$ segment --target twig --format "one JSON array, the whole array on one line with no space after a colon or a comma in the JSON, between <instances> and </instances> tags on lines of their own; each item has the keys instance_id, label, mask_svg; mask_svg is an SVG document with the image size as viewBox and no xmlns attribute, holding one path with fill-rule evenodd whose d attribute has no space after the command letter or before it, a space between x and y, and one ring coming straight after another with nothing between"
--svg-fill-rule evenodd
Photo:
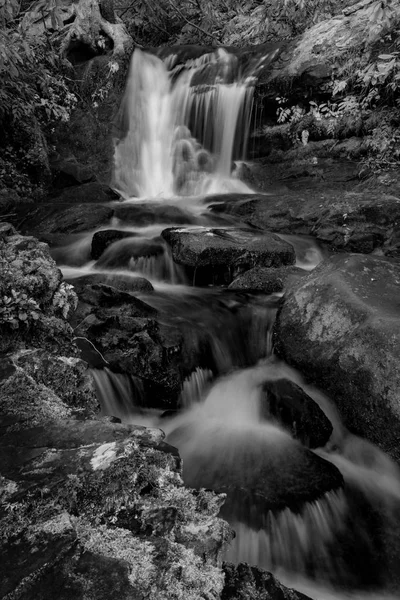
<instances>
[{"instance_id":1,"label":"twig","mask_svg":"<svg viewBox=\"0 0 400 600\"><path fill-rule=\"evenodd\" d=\"M207 36L211 37L213 39L219 44L219 40L212 34L208 32L199 26L188 20L172 1L173 0L167 0L169 1L169 3L182 18L185 22L198 30Z\"/></svg>"},{"instance_id":2,"label":"twig","mask_svg":"<svg viewBox=\"0 0 400 600\"><path fill-rule=\"evenodd\" d=\"M110 364L104 357L101 353L88 338L81 336L77 336L73 338L74 341L79 339L87 341L94 349L100 356L105 363L109 365Z\"/></svg>"}]
</instances>

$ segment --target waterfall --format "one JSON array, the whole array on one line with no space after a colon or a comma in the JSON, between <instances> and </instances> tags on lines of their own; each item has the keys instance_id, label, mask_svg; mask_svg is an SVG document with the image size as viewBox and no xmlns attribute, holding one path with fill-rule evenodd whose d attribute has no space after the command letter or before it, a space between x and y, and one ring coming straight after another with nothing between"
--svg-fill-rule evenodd
<instances>
[{"instance_id":1,"label":"waterfall","mask_svg":"<svg viewBox=\"0 0 400 600\"><path fill-rule=\"evenodd\" d=\"M232 72L237 70L237 58L223 49L186 64L185 69L177 68L168 71L168 64L155 56L138 50L133 53L126 89L119 116L120 130L115 146L114 163L114 187L125 197L153 198L158 197L169 198L177 195L188 196L229 191L252 192L247 186L232 176L232 160L243 159L248 137L254 85L254 77L237 75L238 80L233 80Z\"/></svg>"}]
</instances>

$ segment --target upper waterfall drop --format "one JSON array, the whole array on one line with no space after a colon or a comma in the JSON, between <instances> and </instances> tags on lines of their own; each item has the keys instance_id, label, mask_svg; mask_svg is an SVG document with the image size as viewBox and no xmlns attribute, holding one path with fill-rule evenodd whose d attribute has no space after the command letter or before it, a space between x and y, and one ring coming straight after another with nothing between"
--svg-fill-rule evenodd
<instances>
[{"instance_id":1,"label":"upper waterfall drop","mask_svg":"<svg viewBox=\"0 0 400 600\"><path fill-rule=\"evenodd\" d=\"M126 198L170 198L176 196L197 196L212 193L236 192L251 193L250 188L232 175L232 160L243 159L249 131L255 77L239 75L236 57L221 49L169 70L173 61L164 62L154 55L136 49L132 57L126 88L119 113L119 135L115 141L114 164L114 187Z\"/></svg>"}]
</instances>

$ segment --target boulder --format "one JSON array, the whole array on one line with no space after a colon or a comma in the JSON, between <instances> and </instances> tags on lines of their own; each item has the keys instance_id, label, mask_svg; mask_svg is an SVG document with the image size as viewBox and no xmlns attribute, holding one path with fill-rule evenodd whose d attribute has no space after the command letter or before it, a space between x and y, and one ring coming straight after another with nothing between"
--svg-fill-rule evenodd
<instances>
[{"instance_id":1,"label":"boulder","mask_svg":"<svg viewBox=\"0 0 400 600\"><path fill-rule=\"evenodd\" d=\"M135 234L126 231L107 229L109 230L102 230L95 233L92 238L91 251L91 256L94 261L100 258L100 257L108 247L115 242L128 237L134 237Z\"/></svg>"},{"instance_id":2,"label":"boulder","mask_svg":"<svg viewBox=\"0 0 400 600\"><path fill-rule=\"evenodd\" d=\"M209 199L212 210L219 213L224 212L237 216L247 224L284 234L312 235L326 245L336 250L369 253L378 248L387 256L400 256L400 199L394 196L373 192L352 192L324 190L305 193L286 193L266 195L258 194L251 197L238 194L226 195Z\"/></svg>"},{"instance_id":3,"label":"boulder","mask_svg":"<svg viewBox=\"0 0 400 600\"><path fill-rule=\"evenodd\" d=\"M116 274L117 275L98 273L94 273L68 280L68 282L73 285L75 290L79 297L87 285L102 284L112 287L120 291L135 293L135 292L146 293L152 292L154 289L150 281L142 277Z\"/></svg>"},{"instance_id":4,"label":"boulder","mask_svg":"<svg viewBox=\"0 0 400 600\"><path fill-rule=\"evenodd\" d=\"M120 204L115 207L115 216L123 222L129 224L142 227L159 223L162 224L190 224L194 222L193 214L177 206L172 206L165 203L142 203L138 200L133 202L125 202Z\"/></svg>"},{"instance_id":5,"label":"boulder","mask_svg":"<svg viewBox=\"0 0 400 600\"><path fill-rule=\"evenodd\" d=\"M65 234L80 233L95 229L108 223L114 214L113 208L104 204L91 203L83 204L70 204L55 203L51 204L43 204L27 211L25 206L25 212L21 227L22 233L30 233L40 238L52 234Z\"/></svg>"},{"instance_id":6,"label":"boulder","mask_svg":"<svg viewBox=\"0 0 400 600\"><path fill-rule=\"evenodd\" d=\"M284 586L270 573L254 566L243 563L236 565L231 563L223 562L223 569L225 576L225 585L221 596L221 600L311 600L308 596Z\"/></svg>"},{"instance_id":7,"label":"boulder","mask_svg":"<svg viewBox=\"0 0 400 600\"><path fill-rule=\"evenodd\" d=\"M289 429L294 438L298 439L306 446L312 448L323 446L328 442L333 430L332 425L328 419L315 401L306 394L299 386L288 380L281 379L274 381L270 381L263 384L264 400L262 408L262 413L268 420L275 419L281 424Z\"/></svg>"},{"instance_id":8,"label":"boulder","mask_svg":"<svg viewBox=\"0 0 400 600\"><path fill-rule=\"evenodd\" d=\"M94 597L100 600L158 597L191 600L208 596L218 598L223 588L223 574L219 566L223 547L233 536L228 524L216 517L224 498L205 491L194 493L182 485L180 460L176 450L165 443L160 430L100 421L79 421L64 419L48 421L36 427L29 424L22 429L4 428L0 453L0 484L2 508L0 522L2 537L0 551L3 573L0 584L0 595L23 598L54 598L88 600Z\"/></svg>"},{"instance_id":9,"label":"boulder","mask_svg":"<svg viewBox=\"0 0 400 600\"><path fill-rule=\"evenodd\" d=\"M48 246L35 238L20 236L10 224L2 223L0 229L0 349L4 351L31 344L37 347L43 344L56 348L60 351L74 354L72 342L72 331L67 318L77 306L77 297L71 286L62 281L62 275L50 255Z\"/></svg>"},{"instance_id":10,"label":"boulder","mask_svg":"<svg viewBox=\"0 0 400 600\"><path fill-rule=\"evenodd\" d=\"M164 230L162 235L171 248L173 258L176 263L184 266L196 276L196 282L230 283L239 274L255 266L274 267L293 264L295 260L295 255L293 247L273 234L267 234L243 228L221 228L189 227L184 229L176 229L172 228Z\"/></svg>"},{"instance_id":11,"label":"boulder","mask_svg":"<svg viewBox=\"0 0 400 600\"><path fill-rule=\"evenodd\" d=\"M181 391L182 347L182 335L174 327L175 336L167 335L166 329L160 326L156 320L158 311L132 294L103 284L85 285L80 292L80 302L72 323L84 358L94 367L106 365L117 372L125 373L141 379L143 383L147 406L166 407L172 402L176 402ZM95 356L92 351L88 352L87 341L95 348Z\"/></svg>"},{"instance_id":12,"label":"boulder","mask_svg":"<svg viewBox=\"0 0 400 600\"><path fill-rule=\"evenodd\" d=\"M237 290L246 290L252 292L257 292L272 293L281 291L289 285L293 285L307 273L298 267L293 266L291 267L281 267L275 268L255 267L238 276L228 287L228 289Z\"/></svg>"},{"instance_id":13,"label":"boulder","mask_svg":"<svg viewBox=\"0 0 400 600\"><path fill-rule=\"evenodd\" d=\"M400 383L400 371L398 360L400 349L400 313L398 300L400 288L400 265L397 261L377 256L352 254L335 256L324 261L295 288L289 292L278 318L276 330L276 346L278 351L288 362L301 370L307 378L331 395L347 427L375 443L398 460L400 459L399 439L400 433L400 404L398 392Z\"/></svg>"}]
</instances>

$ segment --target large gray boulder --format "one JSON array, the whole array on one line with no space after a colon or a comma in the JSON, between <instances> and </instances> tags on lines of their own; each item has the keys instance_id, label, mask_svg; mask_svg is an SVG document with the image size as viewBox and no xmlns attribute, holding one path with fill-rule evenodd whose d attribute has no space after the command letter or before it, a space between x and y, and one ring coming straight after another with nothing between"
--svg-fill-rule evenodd
<instances>
[{"instance_id":1,"label":"large gray boulder","mask_svg":"<svg viewBox=\"0 0 400 600\"><path fill-rule=\"evenodd\" d=\"M328 392L336 404L347 427L377 444L395 458L400 460L400 362L400 307L399 303L400 281L400 263L390 259L368 255L349 254L336 256L323 262L294 289L288 295L277 321L277 349L289 363L297 367L312 381Z\"/></svg>"},{"instance_id":2,"label":"large gray boulder","mask_svg":"<svg viewBox=\"0 0 400 600\"><path fill-rule=\"evenodd\" d=\"M289 265L295 263L295 253L292 246L272 233L266 233L243 228L222 228L188 227L186 228L171 228L163 231L162 236L170 246L174 261L195 273L199 270L199 276L207 282L224 283L229 283L239 274L256 266L271 267L279 267L283 265Z\"/></svg>"}]
</instances>

